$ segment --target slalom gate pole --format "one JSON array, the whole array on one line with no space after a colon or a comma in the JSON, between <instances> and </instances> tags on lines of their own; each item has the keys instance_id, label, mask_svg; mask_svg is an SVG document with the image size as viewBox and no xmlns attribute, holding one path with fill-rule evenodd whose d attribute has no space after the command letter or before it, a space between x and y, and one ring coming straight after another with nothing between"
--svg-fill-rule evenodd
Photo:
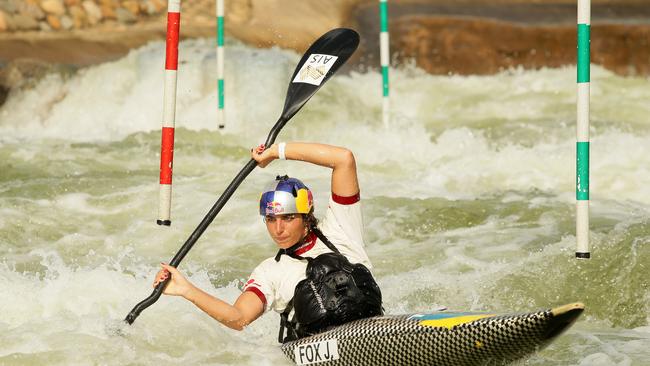
<instances>
[{"instance_id":1,"label":"slalom gate pole","mask_svg":"<svg viewBox=\"0 0 650 366\"><path fill-rule=\"evenodd\" d=\"M379 0L380 18L380 58L382 73L382 93L383 97L382 108L383 125L388 128L389 122L389 62L390 64L389 55L389 44L388 21L388 7L387 0Z\"/></svg>"},{"instance_id":2,"label":"slalom gate pole","mask_svg":"<svg viewBox=\"0 0 650 366\"><path fill-rule=\"evenodd\" d=\"M224 99L225 94L224 81L224 33L225 29L224 24L224 0L216 0L217 30L217 49L216 53L217 67L217 75L218 83L217 87L218 91L218 103L217 120L218 128L222 130L225 126Z\"/></svg>"},{"instance_id":3,"label":"slalom gate pole","mask_svg":"<svg viewBox=\"0 0 650 366\"><path fill-rule=\"evenodd\" d=\"M590 0L578 0L577 33L577 132L576 185L576 237L577 243L576 258L585 259L590 258L589 243L589 156L590 144L589 140L590 108Z\"/></svg>"},{"instance_id":4,"label":"slalom gate pole","mask_svg":"<svg viewBox=\"0 0 650 366\"><path fill-rule=\"evenodd\" d=\"M166 50L163 113L161 148L160 175L159 210L157 224L167 226L171 225L171 203L174 136L176 105L179 33L180 29L180 6L181 0L168 0L167 34L166 39Z\"/></svg>"}]
</instances>

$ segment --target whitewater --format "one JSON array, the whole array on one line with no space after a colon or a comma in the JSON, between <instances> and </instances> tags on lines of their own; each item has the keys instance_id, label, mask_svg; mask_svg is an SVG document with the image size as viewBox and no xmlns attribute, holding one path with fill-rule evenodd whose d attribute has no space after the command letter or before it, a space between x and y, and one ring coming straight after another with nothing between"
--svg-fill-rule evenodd
<instances>
[{"instance_id":1,"label":"whitewater","mask_svg":"<svg viewBox=\"0 0 650 366\"><path fill-rule=\"evenodd\" d=\"M391 70L391 125L381 123L381 75L377 70L341 72L330 80L285 127L276 141L311 141L345 146L355 153L360 179L367 248L388 314L423 312L445 306L451 310L505 312L538 310L576 301L585 302L586 311L575 326L542 351L521 362L526 365L644 365L650 362L650 153L650 80L645 77L621 77L592 64L591 82L591 260L575 260L575 166L576 68L529 70L515 69L488 76L430 75L409 64ZM171 228L156 226L163 89L164 42L151 43L118 60L68 73L51 73L27 90L12 91L0 114L0 365L145 365L168 364L235 365L288 365L277 345L278 314L268 313L242 332L227 329L181 298L164 296L128 327L121 321L134 305L150 294L153 277L162 261L169 261L248 159L251 147L262 142L281 113L288 81L301 55L281 49L256 49L229 39L226 46L226 129L217 130L216 61L213 40L182 41L180 48ZM260 189L278 173L300 177L315 193L316 216L323 215L329 192L329 170L290 161L276 161L248 177L179 267L195 284L222 299L234 301L255 265L277 252L256 209Z\"/></svg>"}]
</instances>

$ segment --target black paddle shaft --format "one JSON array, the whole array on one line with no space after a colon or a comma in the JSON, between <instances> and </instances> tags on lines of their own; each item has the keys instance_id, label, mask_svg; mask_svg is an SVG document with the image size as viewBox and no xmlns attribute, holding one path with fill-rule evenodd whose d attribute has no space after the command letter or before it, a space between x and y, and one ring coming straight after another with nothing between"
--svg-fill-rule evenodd
<instances>
[{"instance_id":1,"label":"black paddle shaft","mask_svg":"<svg viewBox=\"0 0 650 366\"><path fill-rule=\"evenodd\" d=\"M299 62L293 74L288 88L282 115L270 131L265 143L266 148L270 147L283 127L339 68L345 63L356 49L359 43L359 35L353 29L339 28L327 32L311 45ZM257 165L255 160L251 159L231 182L210 210L170 262L170 266L177 267L215 218L223 207L246 177L252 172ZM151 295L136 305L126 317L124 321L131 325L141 312L158 300L171 277L157 285ZM329 61L334 62L325 73Z\"/></svg>"}]
</instances>

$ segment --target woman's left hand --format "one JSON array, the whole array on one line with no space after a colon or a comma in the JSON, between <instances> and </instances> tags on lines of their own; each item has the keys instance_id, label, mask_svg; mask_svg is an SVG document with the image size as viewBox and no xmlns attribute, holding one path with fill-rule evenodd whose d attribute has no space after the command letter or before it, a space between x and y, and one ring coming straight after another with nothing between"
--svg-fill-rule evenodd
<instances>
[{"instance_id":1,"label":"woman's left hand","mask_svg":"<svg viewBox=\"0 0 650 366\"><path fill-rule=\"evenodd\" d=\"M194 286L174 267L164 263L161 263L162 269L157 273L156 278L153 283L154 288L161 282L165 281L171 275L171 279L166 285L163 293L167 295L186 297L188 293L192 290Z\"/></svg>"},{"instance_id":2,"label":"woman's left hand","mask_svg":"<svg viewBox=\"0 0 650 366\"><path fill-rule=\"evenodd\" d=\"M278 148L276 144L271 145L266 151L263 143L255 148L251 149L251 156L256 162L257 160L258 166L262 168L266 167L269 163L278 158Z\"/></svg>"}]
</instances>

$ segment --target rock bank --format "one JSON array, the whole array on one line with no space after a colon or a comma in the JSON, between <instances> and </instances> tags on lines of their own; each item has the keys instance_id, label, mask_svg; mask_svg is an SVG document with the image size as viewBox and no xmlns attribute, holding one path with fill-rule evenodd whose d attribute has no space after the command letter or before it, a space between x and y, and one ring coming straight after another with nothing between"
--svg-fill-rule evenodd
<instances>
[{"instance_id":1,"label":"rock bank","mask_svg":"<svg viewBox=\"0 0 650 366\"><path fill-rule=\"evenodd\" d=\"M63 31L77 29L87 29L102 23L133 24L143 17L156 15L166 10L166 1L162 0L0 0L0 32L14 32L38 30L45 31Z\"/></svg>"},{"instance_id":2,"label":"rock bank","mask_svg":"<svg viewBox=\"0 0 650 366\"><path fill-rule=\"evenodd\" d=\"M411 61L430 73L489 74L514 66L528 68L551 67L575 64L576 33L575 28L576 11L575 0L389 0L391 53L394 64ZM76 67L103 62L121 57L131 49L153 40L164 40L166 28L166 2L162 0L0 0L0 67L18 59L30 59ZM359 30L363 43L351 62L353 66L377 67L379 62L379 36L378 2L374 0L226 0L226 34L256 47L278 46L303 51L317 36L334 27L346 26ZM650 75L650 7L645 0L592 0L592 61L622 75ZM186 0L182 2L181 38L215 37L215 0Z\"/></svg>"},{"instance_id":3,"label":"rock bank","mask_svg":"<svg viewBox=\"0 0 650 366\"><path fill-rule=\"evenodd\" d=\"M393 60L397 64L413 59L418 67L434 74L492 74L508 68L521 66L530 69L576 65L576 3L549 2L476 3L471 6L432 3L423 1L417 3L399 2L392 3L389 25L391 38L390 43ZM594 1L592 8L591 45L591 61L621 75L650 75L650 6L636 1L611 3ZM365 61L369 64L378 64L378 38L379 26L374 5L363 3L356 8L351 21L362 33Z\"/></svg>"}]
</instances>

